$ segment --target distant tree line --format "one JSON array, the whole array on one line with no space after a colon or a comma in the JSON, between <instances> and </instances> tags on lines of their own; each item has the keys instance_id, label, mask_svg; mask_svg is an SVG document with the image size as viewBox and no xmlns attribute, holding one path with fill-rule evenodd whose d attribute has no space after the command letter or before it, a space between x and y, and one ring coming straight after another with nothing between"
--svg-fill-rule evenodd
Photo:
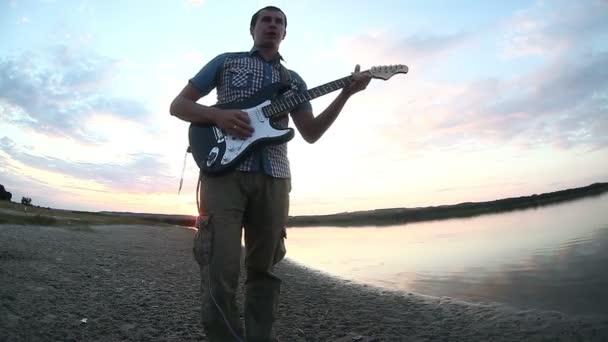
<instances>
[{"instance_id":1,"label":"distant tree line","mask_svg":"<svg viewBox=\"0 0 608 342\"><path fill-rule=\"evenodd\" d=\"M7 191L6 191L5 187L1 184L0 185L0 201L8 201L10 202L12 198L12 193ZM32 206L32 199L28 197L22 197L21 202L24 205L28 206Z\"/></svg>"}]
</instances>

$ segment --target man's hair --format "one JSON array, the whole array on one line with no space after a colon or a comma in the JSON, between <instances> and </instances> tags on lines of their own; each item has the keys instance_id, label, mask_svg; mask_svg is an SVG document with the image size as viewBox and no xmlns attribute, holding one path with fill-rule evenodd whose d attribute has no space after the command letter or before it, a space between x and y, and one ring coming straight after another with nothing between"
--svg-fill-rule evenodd
<instances>
[{"instance_id":1,"label":"man's hair","mask_svg":"<svg viewBox=\"0 0 608 342\"><path fill-rule=\"evenodd\" d=\"M287 26L287 19L285 14L280 8L273 6L267 6L259 10L252 16L250 24L250 29L253 29L257 22L258 18L260 12L264 10L277 11L283 14L284 18L284 23L285 29Z\"/></svg>"}]
</instances>

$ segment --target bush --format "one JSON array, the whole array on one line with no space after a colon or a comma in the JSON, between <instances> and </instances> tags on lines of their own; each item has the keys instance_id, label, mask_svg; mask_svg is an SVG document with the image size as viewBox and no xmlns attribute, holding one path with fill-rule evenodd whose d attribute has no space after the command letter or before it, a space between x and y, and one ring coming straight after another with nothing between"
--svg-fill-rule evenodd
<instances>
[{"instance_id":1,"label":"bush","mask_svg":"<svg viewBox=\"0 0 608 342\"><path fill-rule=\"evenodd\" d=\"M4 200L11 201L12 195L12 193L7 191L6 190L2 184L0 184L0 200Z\"/></svg>"}]
</instances>

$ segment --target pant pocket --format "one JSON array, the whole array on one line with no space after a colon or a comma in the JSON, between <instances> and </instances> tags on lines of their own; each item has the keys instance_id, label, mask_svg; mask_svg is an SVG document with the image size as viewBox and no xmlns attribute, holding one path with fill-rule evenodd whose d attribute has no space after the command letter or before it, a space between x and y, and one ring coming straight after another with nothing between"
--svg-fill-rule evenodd
<instances>
[{"instance_id":1,"label":"pant pocket","mask_svg":"<svg viewBox=\"0 0 608 342\"><path fill-rule=\"evenodd\" d=\"M286 228L283 228L281 238L280 238L275 251L274 257L273 264L276 264L283 260L286 254L285 240L286 238Z\"/></svg>"},{"instance_id":2,"label":"pant pocket","mask_svg":"<svg viewBox=\"0 0 608 342\"><path fill-rule=\"evenodd\" d=\"M195 234L194 241L193 251L194 257L198 264L202 266L207 266L210 261L212 253L213 230L210 216L199 216L196 221L197 233Z\"/></svg>"}]
</instances>

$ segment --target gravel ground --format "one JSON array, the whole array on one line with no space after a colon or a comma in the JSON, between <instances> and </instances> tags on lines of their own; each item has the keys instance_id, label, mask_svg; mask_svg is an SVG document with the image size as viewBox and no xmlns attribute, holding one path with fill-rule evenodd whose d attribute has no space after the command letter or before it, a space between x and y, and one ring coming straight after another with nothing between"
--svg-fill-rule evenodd
<instances>
[{"instance_id":1,"label":"gravel ground","mask_svg":"<svg viewBox=\"0 0 608 342\"><path fill-rule=\"evenodd\" d=\"M0 341L207 341L199 320L200 306L198 268L191 254L193 230L177 227L139 226L95 226L83 229L11 225L0 225ZM356 340L360 336L366 336L375 341L608 341L608 317L570 316L557 312L534 310L519 310L498 304L478 305L447 298L430 297L417 294L386 291L329 277L319 272L305 268L287 259L277 266L277 272L283 280L282 295L277 332L282 341L319 341Z\"/></svg>"}]
</instances>

